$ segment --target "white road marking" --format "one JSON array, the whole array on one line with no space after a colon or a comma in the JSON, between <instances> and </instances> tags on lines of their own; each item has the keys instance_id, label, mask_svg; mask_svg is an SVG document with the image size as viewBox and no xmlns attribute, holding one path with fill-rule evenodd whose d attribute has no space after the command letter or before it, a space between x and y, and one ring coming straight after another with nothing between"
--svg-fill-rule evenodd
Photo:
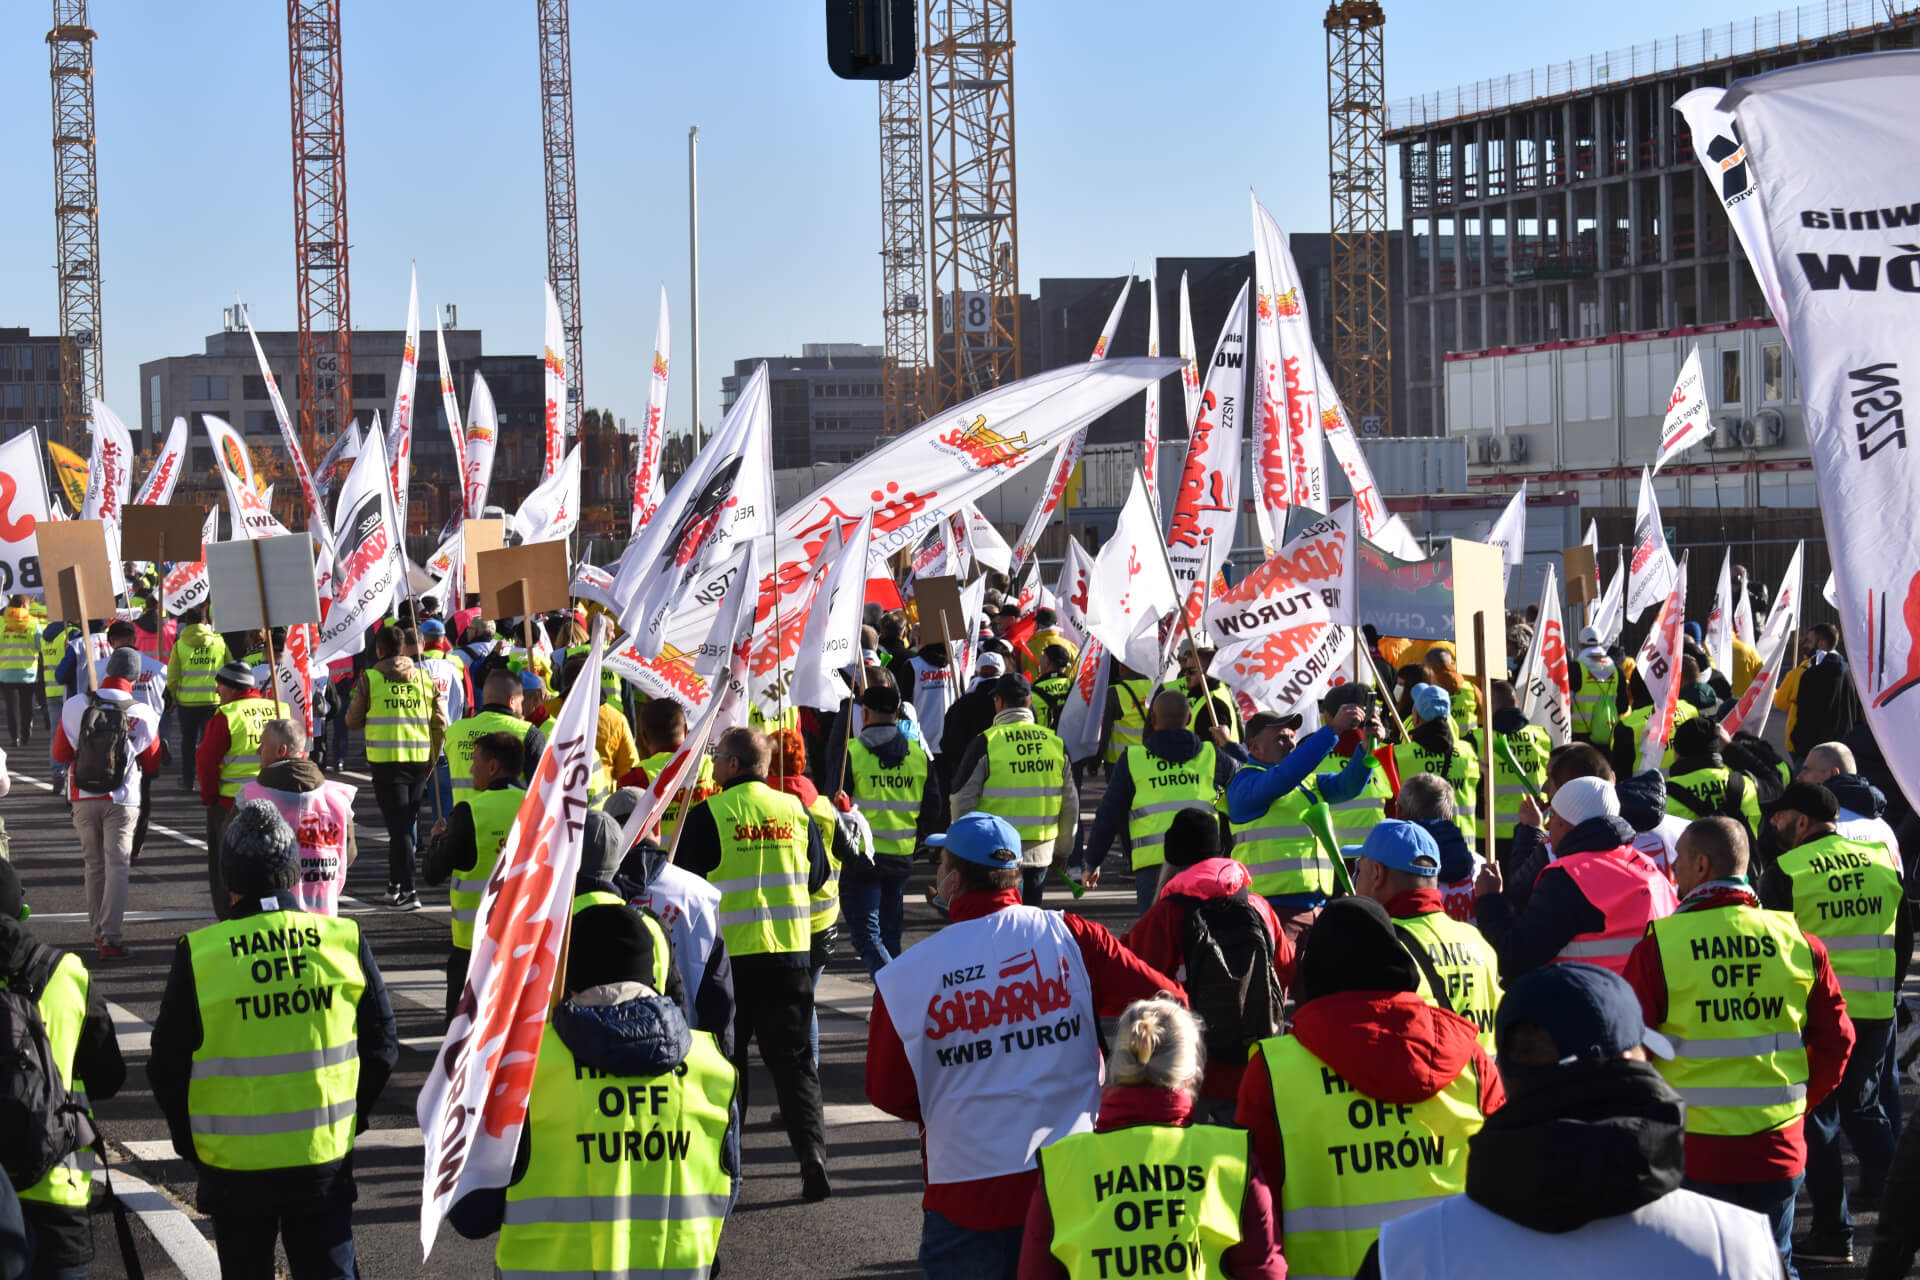
<instances>
[{"instance_id":1,"label":"white road marking","mask_svg":"<svg viewBox=\"0 0 1920 1280\"><path fill-rule=\"evenodd\" d=\"M215 1280L220 1274L217 1253L209 1241L211 1221L195 1215L164 1191L121 1171L111 1175L115 1191L128 1208L138 1216L187 1280Z\"/></svg>"},{"instance_id":2,"label":"white road marking","mask_svg":"<svg viewBox=\"0 0 1920 1280\"><path fill-rule=\"evenodd\" d=\"M411 969L382 970L382 975L390 1000L404 1000L418 1007L444 1013L446 989L446 974L444 969L423 968Z\"/></svg>"},{"instance_id":3,"label":"white road marking","mask_svg":"<svg viewBox=\"0 0 1920 1280\"><path fill-rule=\"evenodd\" d=\"M149 832L157 832L188 846L204 851L208 850L204 838L191 836L159 823L149 821Z\"/></svg>"},{"instance_id":4,"label":"white road marking","mask_svg":"<svg viewBox=\"0 0 1920 1280\"><path fill-rule=\"evenodd\" d=\"M211 922L217 918L208 910L129 910L124 913L124 922L129 924L158 923L195 920ZM84 912L50 912L46 913L34 913L30 919L35 923L89 923L89 916Z\"/></svg>"},{"instance_id":5,"label":"white road marking","mask_svg":"<svg viewBox=\"0 0 1920 1280\"><path fill-rule=\"evenodd\" d=\"M150 1052L151 1025L122 1005L109 1001L106 1006L112 1021L121 1052L123 1057L147 1057Z\"/></svg>"}]
</instances>

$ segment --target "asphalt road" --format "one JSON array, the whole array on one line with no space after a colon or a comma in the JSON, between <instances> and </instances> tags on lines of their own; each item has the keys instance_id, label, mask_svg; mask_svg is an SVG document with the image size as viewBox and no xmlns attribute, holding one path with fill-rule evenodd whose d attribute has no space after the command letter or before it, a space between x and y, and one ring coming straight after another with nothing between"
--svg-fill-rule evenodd
<instances>
[{"instance_id":1,"label":"asphalt road","mask_svg":"<svg viewBox=\"0 0 1920 1280\"><path fill-rule=\"evenodd\" d=\"M192 1165L176 1158L145 1082L146 1033L158 1007L175 938L213 919L207 895L201 805L170 776L155 780L153 833L131 876L126 933L132 956L120 962L96 961L89 943L78 848L66 809L49 788L44 742L9 757L15 787L0 809L33 910L31 924L40 939L80 950L112 1005L130 1075L119 1096L95 1104L124 1199L137 1213L134 1232L146 1276L208 1280L218 1274L208 1221L196 1212ZM874 1110L863 1098L863 1063L871 983L844 940L820 987L821 1057L834 1196L823 1204L805 1205L784 1130L771 1122L774 1092L762 1067L753 1066L752 1103L743 1132L746 1174L741 1200L722 1237L721 1272L738 1277L916 1277L921 1171L914 1129ZM357 1147L356 1241L362 1274L472 1278L491 1274L493 1241L468 1241L446 1228L423 1263L418 1239L422 1149L412 1110L431 1055L439 1044L448 919L443 890L430 893L428 909L408 913L373 905L384 887L385 839L361 763L342 778L363 787L356 809L361 860L350 874L344 911L361 922L389 985L404 1047L397 1070ZM1115 875L1072 907L1121 932L1134 918L1131 879ZM125 1276L103 1204L95 1198L96 1278ZM906 924L909 943L937 928L937 916L918 895L931 876L923 870L909 891ZM1864 1264L1874 1215L1861 1215L1857 1255ZM1802 1270L1813 1276L1864 1276L1864 1267ZM1089 778L1083 802L1089 818L1103 788ZM1905 1089L1907 1115L1920 1108L1920 1091ZM1070 902L1063 889L1049 905Z\"/></svg>"}]
</instances>

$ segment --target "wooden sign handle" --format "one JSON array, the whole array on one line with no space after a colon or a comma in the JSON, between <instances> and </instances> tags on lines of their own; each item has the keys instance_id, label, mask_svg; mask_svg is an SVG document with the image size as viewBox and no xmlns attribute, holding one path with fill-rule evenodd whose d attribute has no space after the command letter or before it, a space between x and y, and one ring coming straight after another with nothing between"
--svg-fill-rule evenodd
<instances>
[{"instance_id":1,"label":"wooden sign handle","mask_svg":"<svg viewBox=\"0 0 1920 1280\"><path fill-rule=\"evenodd\" d=\"M260 594L262 631L269 672L268 677L278 719L284 716L284 709L280 700L277 684L277 659L274 651L271 622L267 612L263 570L258 540L250 540L257 587Z\"/></svg>"}]
</instances>

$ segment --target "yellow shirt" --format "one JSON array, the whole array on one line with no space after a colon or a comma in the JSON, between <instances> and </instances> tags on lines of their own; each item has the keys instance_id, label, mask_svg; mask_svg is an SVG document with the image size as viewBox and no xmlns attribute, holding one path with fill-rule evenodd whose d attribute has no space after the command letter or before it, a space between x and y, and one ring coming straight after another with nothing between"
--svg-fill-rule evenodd
<instances>
[{"instance_id":1,"label":"yellow shirt","mask_svg":"<svg viewBox=\"0 0 1920 1280\"><path fill-rule=\"evenodd\" d=\"M599 707L596 735L596 750L611 786L619 786L619 780L640 764L640 756L629 725L624 714L618 707L602 702Z\"/></svg>"},{"instance_id":2,"label":"yellow shirt","mask_svg":"<svg viewBox=\"0 0 1920 1280\"><path fill-rule=\"evenodd\" d=\"M1732 696L1737 700L1749 689L1762 670L1760 659L1755 648L1737 637L1731 637L1733 671L1729 673Z\"/></svg>"},{"instance_id":3,"label":"yellow shirt","mask_svg":"<svg viewBox=\"0 0 1920 1280\"><path fill-rule=\"evenodd\" d=\"M1773 696L1772 703L1775 710L1786 710L1788 714L1785 732L1788 743L1794 741L1798 710L1797 703L1798 684L1806 667L1801 664L1784 673Z\"/></svg>"}]
</instances>

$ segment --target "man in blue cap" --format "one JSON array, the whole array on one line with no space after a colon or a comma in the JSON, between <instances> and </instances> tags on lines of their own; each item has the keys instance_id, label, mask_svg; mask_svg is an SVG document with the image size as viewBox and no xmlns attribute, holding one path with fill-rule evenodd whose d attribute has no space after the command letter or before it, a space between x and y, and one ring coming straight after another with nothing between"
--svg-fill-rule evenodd
<instances>
[{"instance_id":1,"label":"man in blue cap","mask_svg":"<svg viewBox=\"0 0 1920 1280\"><path fill-rule=\"evenodd\" d=\"M1343 846L1342 854L1354 860L1354 892L1382 904L1422 973L1418 993L1430 1004L1456 1012L1477 1024L1482 1047L1492 1050L1494 1021L1500 1002L1497 955L1476 927L1448 916L1438 884L1441 862L1439 845L1427 829L1412 822L1393 819L1376 824L1363 844Z\"/></svg>"},{"instance_id":2,"label":"man in blue cap","mask_svg":"<svg viewBox=\"0 0 1920 1280\"><path fill-rule=\"evenodd\" d=\"M1474 845L1479 814L1481 770L1477 745L1470 736L1461 736L1452 717L1453 699L1444 688L1422 682L1411 689L1412 717L1408 720L1406 739L1393 747L1395 771L1402 781L1419 773L1431 773L1445 780L1454 790L1457 823L1470 845Z\"/></svg>"},{"instance_id":3,"label":"man in blue cap","mask_svg":"<svg viewBox=\"0 0 1920 1280\"><path fill-rule=\"evenodd\" d=\"M1185 1002L1178 983L1131 955L1106 928L1085 918L1021 904L1020 833L1001 816L973 811L927 841L940 853L934 893L953 923L904 951L877 974L866 1064L866 1096L884 1112L921 1123L926 1180L920 1263L927 1277L1016 1278L1027 1210L1038 1179L1037 1150L1070 1133L1089 1131L1100 1101L1098 1017L1116 1016L1131 1003L1168 990Z\"/></svg>"},{"instance_id":4,"label":"man in blue cap","mask_svg":"<svg viewBox=\"0 0 1920 1280\"><path fill-rule=\"evenodd\" d=\"M1489 1275L1752 1277L1780 1275L1780 1261L1764 1216L1683 1189L1685 1104L1648 1060L1648 1052L1671 1058L1672 1044L1643 1025L1641 1006L1626 980L1594 965L1564 964L1533 970L1509 986L1496 1021L1497 1063L1508 1101L1470 1138L1465 1192L1388 1222L1356 1273L1356 1280L1411 1274L1439 1278Z\"/></svg>"}]
</instances>

